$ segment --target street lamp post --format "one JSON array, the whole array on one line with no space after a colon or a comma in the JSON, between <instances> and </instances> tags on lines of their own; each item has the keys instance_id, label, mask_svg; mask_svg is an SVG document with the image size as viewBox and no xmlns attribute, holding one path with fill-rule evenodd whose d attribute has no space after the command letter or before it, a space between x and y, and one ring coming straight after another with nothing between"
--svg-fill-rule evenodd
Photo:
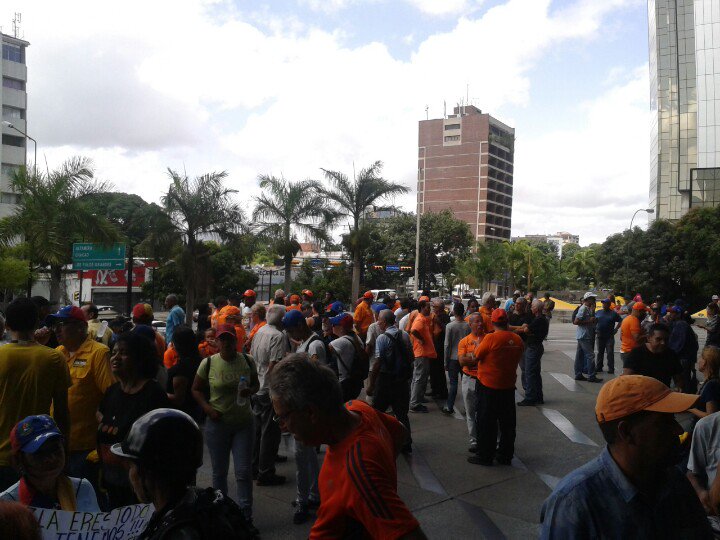
<instances>
[{"instance_id":1,"label":"street lamp post","mask_svg":"<svg viewBox=\"0 0 720 540\"><path fill-rule=\"evenodd\" d=\"M630 234L628 238L626 250L625 269L625 289L624 294L626 298L625 302L628 303L627 296L629 293L629 267L630 245ZM648 214L653 214L655 209L649 208L645 209L640 209L636 210L632 217L630 224L629 232L631 235L633 226L633 222L637 214L641 212L645 212Z\"/></svg>"},{"instance_id":2,"label":"street lamp post","mask_svg":"<svg viewBox=\"0 0 720 540\"><path fill-rule=\"evenodd\" d=\"M3 121L3 125L4 125L16 131L27 138L31 140L34 144L34 174L37 175L37 141L26 133L19 129L12 123L8 121ZM29 299L31 295L32 285L32 261L29 261L30 274L28 278L27 289L27 296ZM25 157L25 167L27 171L27 150L26 148Z\"/></svg>"}]
</instances>

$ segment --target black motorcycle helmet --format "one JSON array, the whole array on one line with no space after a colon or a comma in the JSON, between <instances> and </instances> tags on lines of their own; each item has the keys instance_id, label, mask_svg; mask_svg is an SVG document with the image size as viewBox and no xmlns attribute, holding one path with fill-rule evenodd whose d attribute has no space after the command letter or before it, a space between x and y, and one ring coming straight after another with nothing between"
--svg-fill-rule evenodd
<instances>
[{"instance_id":1,"label":"black motorcycle helmet","mask_svg":"<svg viewBox=\"0 0 720 540\"><path fill-rule=\"evenodd\" d=\"M195 421L185 412L169 408L159 408L147 413L135 421L122 443L115 444L110 448L113 454L135 461L146 470L171 472L182 470L195 470L202 465L203 443L201 431Z\"/></svg>"}]
</instances>

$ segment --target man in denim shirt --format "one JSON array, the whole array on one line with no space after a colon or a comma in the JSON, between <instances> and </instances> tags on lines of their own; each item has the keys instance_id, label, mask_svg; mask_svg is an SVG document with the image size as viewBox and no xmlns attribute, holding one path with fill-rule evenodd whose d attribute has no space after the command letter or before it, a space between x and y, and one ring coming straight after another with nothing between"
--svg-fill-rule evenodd
<instances>
[{"instance_id":1,"label":"man in denim shirt","mask_svg":"<svg viewBox=\"0 0 720 540\"><path fill-rule=\"evenodd\" d=\"M572 323L577 326L576 337L578 343L574 366L575 380L579 381L600 382L603 380L596 377L595 372L594 344L595 336L595 314L596 294L587 291L583 297L583 302L576 315ZM587 373L587 378L583 375Z\"/></svg>"},{"instance_id":2,"label":"man in denim shirt","mask_svg":"<svg viewBox=\"0 0 720 540\"><path fill-rule=\"evenodd\" d=\"M602 372L603 368L604 356L607 355L608 374L613 374L615 369L614 356L615 334L619 331L622 320L619 314L611 309L611 300L608 298L601 300L602 309L595 312L596 321L597 349L596 372Z\"/></svg>"},{"instance_id":3,"label":"man in denim shirt","mask_svg":"<svg viewBox=\"0 0 720 540\"><path fill-rule=\"evenodd\" d=\"M680 439L683 430L673 416L692 407L698 397L673 391L658 380L640 375L625 375L607 382L599 393L596 404L596 417L607 446L598 457L565 477L545 502L541 511L541 540L599 538L674 539L678 538L711 539L713 535L700 502L688 480L675 465L680 458Z\"/></svg>"}]
</instances>

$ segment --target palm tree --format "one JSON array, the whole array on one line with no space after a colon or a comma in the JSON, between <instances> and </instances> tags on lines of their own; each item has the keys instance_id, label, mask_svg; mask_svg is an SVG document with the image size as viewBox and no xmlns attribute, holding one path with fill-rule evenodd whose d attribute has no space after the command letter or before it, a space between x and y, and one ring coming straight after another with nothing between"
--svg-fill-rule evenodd
<instances>
[{"instance_id":1,"label":"palm tree","mask_svg":"<svg viewBox=\"0 0 720 540\"><path fill-rule=\"evenodd\" d=\"M227 176L227 172L213 172L199 176L191 180L187 175L168 169L171 182L167 192L161 200L176 232L182 239L182 247L180 259L186 295L186 315L188 324L192 323L192 314L199 291L207 279L207 266L210 253L204 245L202 239L215 237L221 240L228 240L245 228L245 214L238 204L232 200L231 195L238 192L224 186L223 181Z\"/></svg>"},{"instance_id":2,"label":"palm tree","mask_svg":"<svg viewBox=\"0 0 720 540\"><path fill-rule=\"evenodd\" d=\"M321 186L317 181L307 180L291 183L282 178L266 175L259 175L259 185L265 192L255 199L256 205L253 215L253 222L259 223L259 233L270 239L274 250L283 258L285 273L284 289L289 291L292 282L291 271L292 259L300 248L294 231L298 231L319 242L329 242L328 228L335 218L335 214L329 207L326 200L321 194Z\"/></svg>"},{"instance_id":3,"label":"palm tree","mask_svg":"<svg viewBox=\"0 0 720 540\"><path fill-rule=\"evenodd\" d=\"M95 181L92 161L86 158L75 157L66 161L57 170L30 174L26 168L20 168L11 179L12 188L18 194L20 199L13 215L0 219L0 243L10 245L22 238L26 244L31 261L40 266L50 266L50 304L61 302L60 293L63 266L72 261L72 243L80 241L94 241L108 244L118 240L120 236L116 228L103 217L95 214L87 198L91 195L112 189L108 183Z\"/></svg>"},{"instance_id":4,"label":"palm tree","mask_svg":"<svg viewBox=\"0 0 720 540\"><path fill-rule=\"evenodd\" d=\"M573 253L572 257L564 261L564 265L567 272L576 280L583 284L587 288L592 282L596 282L596 278L598 267L595 249L591 248L585 248Z\"/></svg>"},{"instance_id":5,"label":"palm tree","mask_svg":"<svg viewBox=\"0 0 720 540\"><path fill-rule=\"evenodd\" d=\"M352 181L344 173L323 169L326 178L330 184L330 188L322 188L321 194L334 203L338 217L344 217L348 219L350 227L349 233L344 236L344 242L349 249L353 264L352 277L352 299L355 300L359 296L361 264L361 255L367 244L368 238L367 232L363 226L362 220L367 211L372 207L376 210L382 211L391 208L377 204L382 200L408 192L408 188L399 184L388 181L381 176L383 165L381 161L376 161L366 168L362 169Z\"/></svg>"}]
</instances>

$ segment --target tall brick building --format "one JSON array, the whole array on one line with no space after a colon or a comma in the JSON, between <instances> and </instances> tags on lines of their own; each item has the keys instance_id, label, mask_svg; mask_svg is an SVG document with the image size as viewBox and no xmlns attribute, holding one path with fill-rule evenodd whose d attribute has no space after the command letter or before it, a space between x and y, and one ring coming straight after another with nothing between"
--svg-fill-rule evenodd
<instances>
[{"instance_id":1,"label":"tall brick building","mask_svg":"<svg viewBox=\"0 0 720 540\"><path fill-rule=\"evenodd\" d=\"M418 188L418 211L422 214L450 209L457 218L467 222L475 238L480 241L510 239L513 189L514 129L473 106L463 106L454 108L454 113L446 118L419 121Z\"/></svg>"}]
</instances>

